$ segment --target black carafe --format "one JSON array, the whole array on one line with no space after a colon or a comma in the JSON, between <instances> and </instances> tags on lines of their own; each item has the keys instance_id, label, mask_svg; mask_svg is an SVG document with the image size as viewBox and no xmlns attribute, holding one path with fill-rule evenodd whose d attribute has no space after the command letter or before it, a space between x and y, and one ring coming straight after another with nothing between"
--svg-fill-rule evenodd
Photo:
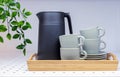
<instances>
[{"instance_id":1,"label":"black carafe","mask_svg":"<svg viewBox=\"0 0 120 77\"><path fill-rule=\"evenodd\" d=\"M67 18L69 26L70 34L72 34L73 33L72 28L71 19L69 14L68 13L60 12L52 11L48 11L46 12L40 12L37 14L39 21L39 31L38 44L38 48L37 59L42 60L60 60L60 48L59 37L60 35L64 35L65 33L65 17Z\"/></svg>"}]
</instances>

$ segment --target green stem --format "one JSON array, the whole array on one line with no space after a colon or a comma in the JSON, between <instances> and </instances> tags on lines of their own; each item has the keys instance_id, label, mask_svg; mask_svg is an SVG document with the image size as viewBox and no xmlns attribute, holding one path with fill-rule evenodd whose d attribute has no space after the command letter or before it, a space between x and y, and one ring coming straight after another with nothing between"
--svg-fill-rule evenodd
<instances>
[{"instance_id":1,"label":"green stem","mask_svg":"<svg viewBox=\"0 0 120 77\"><path fill-rule=\"evenodd\" d=\"M7 16L7 21L8 33L10 33L10 26L9 21Z\"/></svg>"},{"instance_id":2,"label":"green stem","mask_svg":"<svg viewBox=\"0 0 120 77\"><path fill-rule=\"evenodd\" d=\"M20 12L22 17L23 17L25 22L26 22L26 17L25 19L23 12L22 14L21 10L18 11Z\"/></svg>"}]
</instances>

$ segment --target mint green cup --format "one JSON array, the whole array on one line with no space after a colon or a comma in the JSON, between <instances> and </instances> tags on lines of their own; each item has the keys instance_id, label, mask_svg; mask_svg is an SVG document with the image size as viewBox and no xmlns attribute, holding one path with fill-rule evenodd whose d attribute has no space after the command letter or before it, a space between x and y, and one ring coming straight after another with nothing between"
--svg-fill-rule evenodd
<instances>
[{"instance_id":1,"label":"mint green cup","mask_svg":"<svg viewBox=\"0 0 120 77\"><path fill-rule=\"evenodd\" d=\"M89 54L97 54L102 50L106 48L106 43L103 41L99 39L85 39L84 42L83 49Z\"/></svg>"},{"instance_id":2,"label":"mint green cup","mask_svg":"<svg viewBox=\"0 0 120 77\"><path fill-rule=\"evenodd\" d=\"M80 30L80 35L85 37L87 39L95 39L103 37L105 34L105 30L103 28L99 27L97 27L93 28L84 30Z\"/></svg>"},{"instance_id":3,"label":"mint green cup","mask_svg":"<svg viewBox=\"0 0 120 77\"><path fill-rule=\"evenodd\" d=\"M82 60L87 58L87 55L86 51L82 50L82 51L78 48L60 48L60 52L61 60ZM81 56L81 51L84 55L85 56Z\"/></svg>"},{"instance_id":4,"label":"mint green cup","mask_svg":"<svg viewBox=\"0 0 120 77\"><path fill-rule=\"evenodd\" d=\"M59 36L59 39L61 48L77 48L81 45L83 45L84 41L85 38L83 36L71 34L69 35L63 35Z\"/></svg>"}]
</instances>

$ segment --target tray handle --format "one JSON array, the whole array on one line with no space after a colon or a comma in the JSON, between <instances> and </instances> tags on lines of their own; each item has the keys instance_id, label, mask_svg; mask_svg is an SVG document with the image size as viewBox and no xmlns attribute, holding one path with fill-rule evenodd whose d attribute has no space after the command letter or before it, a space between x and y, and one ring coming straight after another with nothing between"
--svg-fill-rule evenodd
<instances>
[{"instance_id":1,"label":"tray handle","mask_svg":"<svg viewBox=\"0 0 120 77\"><path fill-rule=\"evenodd\" d=\"M38 55L35 53L31 55L29 59L30 60L34 60L32 59Z\"/></svg>"},{"instance_id":2,"label":"tray handle","mask_svg":"<svg viewBox=\"0 0 120 77\"><path fill-rule=\"evenodd\" d=\"M117 60L117 57L112 53L107 53L107 60L110 60L110 57L114 58L113 59L113 60Z\"/></svg>"}]
</instances>

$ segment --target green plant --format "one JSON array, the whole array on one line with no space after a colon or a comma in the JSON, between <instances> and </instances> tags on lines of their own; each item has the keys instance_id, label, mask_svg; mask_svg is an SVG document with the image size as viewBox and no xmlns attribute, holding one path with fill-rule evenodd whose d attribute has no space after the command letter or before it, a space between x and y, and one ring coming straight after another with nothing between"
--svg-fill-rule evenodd
<instances>
[{"instance_id":1,"label":"green plant","mask_svg":"<svg viewBox=\"0 0 120 77\"><path fill-rule=\"evenodd\" d=\"M25 37L25 31L29 29L31 29L31 25L30 24L27 20L27 19L31 14L31 12L25 10L27 9L23 8L25 9L21 9L21 5L20 2L19 2L15 0L0 0L0 23L1 21L0 26L0 32L7 32L6 36L9 40L13 39L17 39L22 40L21 44L20 44L15 48L22 50L24 55L26 55L26 47L28 44L32 44L31 40L30 39ZM3 43L4 41L3 37L0 35L0 42ZM12 35L11 32L12 30L15 34Z\"/></svg>"}]
</instances>

